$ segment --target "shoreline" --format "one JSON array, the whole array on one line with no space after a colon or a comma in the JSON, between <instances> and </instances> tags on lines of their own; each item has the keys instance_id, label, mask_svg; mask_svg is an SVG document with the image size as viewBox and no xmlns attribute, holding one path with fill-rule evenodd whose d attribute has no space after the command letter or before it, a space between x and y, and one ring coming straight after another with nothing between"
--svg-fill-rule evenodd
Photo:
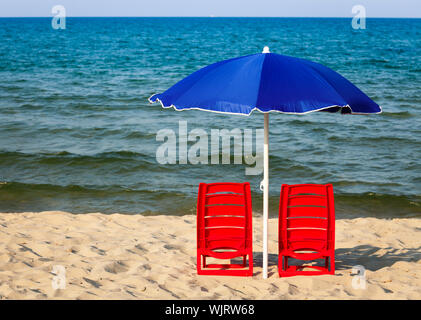
<instances>
[{"instance_id":1,"label":"shoreline","mask_svg":"<svg viewBox=\"0 0 421 320\"><path fill-rule=\"evenodd\" d=\"M277 270L277 219L269 219L269 279L263 280L261 276L261 217L253 218L254 277L248 278L242 277L202 276L196 275L196 219L195 215L175 216L149 216L99 213L77 214L55 211L50 212L0 213L0 299L7 299L421 299L421 218L392 219L365 218L341 219L336 220L336 275L279 278ZM352 267L360 264L366 268L366 289L354 289L353 278ZM53 266L64 266L66 274L66 288L53 290Z\"/></svg>"}]
</instances>

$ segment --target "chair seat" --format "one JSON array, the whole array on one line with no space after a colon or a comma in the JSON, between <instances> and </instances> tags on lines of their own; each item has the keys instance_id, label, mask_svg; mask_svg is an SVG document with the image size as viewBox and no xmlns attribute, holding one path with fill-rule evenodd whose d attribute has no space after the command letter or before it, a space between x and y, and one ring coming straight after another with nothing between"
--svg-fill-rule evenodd
<instances>
[{"instance_id":1,"label":"chair seat","mask_svg":"<svg viewBox=\"0 0 421 320\"><path fill-rule=\"evenodd\" d=\"M322 258L330 255L331 253L325 250L316 252L305 253L295 252L298 250L285 250L281 252L281 255L290 257L301 260L312 260ZM313 251L315 249L308 249ZM301 250L307 250L305 249L298 249Z\"/></svg>"},{"instance_id":2,"label":"chair seat","mask_svg":"<svg viewBox=\"0 0 421 320\"><path fill-rule=\"evenodd\" d=\"M280 275L283 277L288 277L300 275L303 276L321 275L330 274L334 274L334 270L333 269L329 270L327 267L315 266L304 266L306 267L300 266L289 266L284 270L280 270ZM311 270L303 271L304 268L313 269Z\"/></svg>"},{"instance_id":3,"label":"chair seat","mask_svg":"<svg viewBox=\"0 0 421 320\"><path fill-rule=\"evenodd\" d=\"M219 252L212 249L202 249L200 253L203 255L208 256L219 259L233 259L233 258L242 256L247 255L249 250L241 249L242 250L230 251L225 251ZM222 249L226 249L228 248L224 248ZM220 249L222 248L217 248Z\"/></svg>"},{"instance_id":4,"label":"chair seat","mask_svg":"<svg viewBox=\"0 0 421 320\"><path fill-rule=\"evenodd\" d=\"M295 238L289 239L289 249L293 251L304 250L316 251L318 252L326 250L328 242L324 239L312 238L307 238L301 237L303 238Z\"/></svg>"}]
</instances>

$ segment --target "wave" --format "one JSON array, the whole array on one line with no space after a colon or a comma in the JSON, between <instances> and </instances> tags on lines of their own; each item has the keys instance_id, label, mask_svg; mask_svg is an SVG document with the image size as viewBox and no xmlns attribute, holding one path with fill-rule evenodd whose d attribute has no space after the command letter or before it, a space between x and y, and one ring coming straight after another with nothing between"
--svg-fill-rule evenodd
<instances>
[{"instance_id":1,"label":"wave","mask_svg":"<svg viewBox=\"0 0 421 320\"><path fill-rule=\"evenodd\" d=\"M117 185L98 186L92 185L70 185L34 184L15 182L0 182L0 212L44 211L61 210L76 213L85 213L92 212L137 214L150 215L158 214L173 215L195 214L196 206L196 188L190 192L174 190L143 188L136 189ZM380 218L405 217L421 217L421 195L397 195L373 193L347 193L335 192L335 206L337 218L376 217ZM252 191L253 207L254 214L262 214L262 193ZM279 194L270 194L270 217L276 217L279 203Z\"/></svg>"},{"instance_id":2,"label":"wave","mask_svg":"<svg viewBox=\"0 0 421 320\"><path fill-rule=\"evenodd\" d=\"M174 166L170 166L159 164L156 160L155 155L149 155L144 153L132 151L126 151L115 151L105 152L89 155L72 153L65 151L50 153L32 153L10 152L0 152L0 165L5 166L14 165L18 164L23 167L27 168L28 166L33 169L40 170L39 165L48 166L47 169L56 166L62 166L63 170L75 167L91 167L98 168L107 165L115 165L115 169L119 169L123 165L132 165L139 169L146 169L150 171L161 171L163 172L172 170Z\"/></svg>"},{"instance_id":3,"label":"wave","mask_svg":"<svg viewBox=\"0 0 421 320\"><path fill-rule=\"evenodd\" d=\"M192 214L195 202L185 194L175 191L171 191L159 189L154 190L148 189L133 189L121 186L113 185L104 186L86 185L69 185L35 184L15 182L0 182L0 212L21 212L30 211L34 212L45 211L66 211L74 213L84 213L95 212L110 213L141 214L145 215L162 214L177 215Z\"/></svg>"},{"instance_id":4,"label":"wave","mask_svg":"<svg viewBox=\"0 0 421 320\"><path fill-rule=\"evenodd\" d=\"M119 151L112 151L99 153L91 155L85 155L73 153L67 151L49 152L39 153L33 154L34 153L13 152L4 151L6 152L0 152L0 158L11 157L31 157L48 158L52 157L73 158L126 158L143 157L147 157L147 155L143 153L133 151L125 150Z\"/></svg>"},{"instance_id":5,"label":"wave","mask_svg":"<svg viewBox=\"0 0 421 320\"><path fill-rule=\"evenodd\" d=\"M363 138L359 137L355 137L351 135L347 136L341 136L337 135L335 136L330 136L329 135L328 140L334 142L348 142L353 140L357 141L361 141L366 144L367 143L371 143L375 144L382 143L386 144L397 143L407 144L409 143L417 145L420 143L416 140L414 139L392 136L368 136Z\"/></svg>"},{"instance_id":6,"label":"wave","mask_svg":"<svg viewBox=\"0 0 421 320\"><path fill-rule=\"evenodd\" d=\"M416 115L411 113L407 111L402 111L404 112L382 112L381 116L394 118L401 119L405 119L409 118L416 117Z\"/></svg>"},{"instance_id":7,"label":"wave","mask_svg":"<svg viewBox=\"0 0 421 320\"><path fill-rule=\"evenodd\" d=\"M53 126L39 126L33 129L39 134L48 134L52 135L59 134L69 135L71 137L100 137L102 138L106 136L119 136L118 138L131 140L131 139L135 140L150 139L155 140L156 134L155 132L145 132L137 131L133 128L129 128L95 127L81 127L71 126L67 127L63 126ZM8 132L13 131L19 131L26 130L28 135L34 133L31 131L24 125L18 126L20 125L13 124L3 128Z\"/></svg>"},{"instance_id":8,"label":"wave","mask_svg":"<svg viewBox=\"0 0 421 320\"><path fill-rule=\"evenodd\" d=\"M405 218L421 217L421 195L397 195L373 193L343 193L335 191L334 199L336 216L338 219L343 218L373 217L382 218L392 218L396 217ZM261 193L252 193L253 203L253 209L258 213L262 213L262 204ZM270 216L277 217L277 209L279 205L279 195L274 196L270 196L269 205L271 209Z\"/></svg>"},{"instance_id":9,"label":"wave","mask_svg":"<svg viewBox=\"0 0 421 320\"><path fill-rule=\"evenodd\" d=\"M42 192L44 191L58 193L82 193L88 195L102 195L105 193L111 195L130 194L128 193L137 194L146 194L156 199L159 199L164 196L179 195L182 193L162 190L140 189L132 189L117 185L98 186L94 185L66 185L44 184L34 184L15 182L0 182L0 190L3 192L7 191L18 192L24 192L27 190L31 190L31 192Z\"/></svg>"}]
</instances>

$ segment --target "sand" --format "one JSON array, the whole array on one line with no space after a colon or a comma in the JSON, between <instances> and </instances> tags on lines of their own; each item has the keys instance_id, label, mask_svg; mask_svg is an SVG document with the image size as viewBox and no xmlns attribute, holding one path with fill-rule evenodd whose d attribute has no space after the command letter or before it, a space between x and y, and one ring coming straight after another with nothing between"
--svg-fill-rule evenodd
<instances>
[{"instance_id":1,"label":"sand","mask_svg":"<svg viewBox=\"0 0 421 320\"><path fill-rule=\"evenodd\" d=\"M261 221L259 217L254 218L254 276L250 278L236 277L197 276L196 271L196 226L195 215L177 216L106 215L98 213L74 215L62 212L43 212L39 213L0 213L0 298L5 299L421 299L421 219L377 219L373 218L339 219L336 224L336 275L279 278L277 271L277 219L271 219L269 223L269 279L263 280L261 274ZM351 273L354 265L363 265L366 270L366 289L357 286L362 283ZM59 278L60 268L56 265L65 267L65 282Z\"/></svg>"}]
</instances>

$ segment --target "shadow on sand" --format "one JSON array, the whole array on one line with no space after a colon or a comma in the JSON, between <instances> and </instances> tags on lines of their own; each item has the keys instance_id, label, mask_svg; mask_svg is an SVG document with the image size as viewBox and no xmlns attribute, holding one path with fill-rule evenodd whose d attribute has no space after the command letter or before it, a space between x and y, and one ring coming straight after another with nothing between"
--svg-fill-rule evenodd
<instances>
[{"instance_id":1,"label":"shadow on sand","mask_svg":"<svg viewBox=\"0 0 421 320\"><path fill-rule=\"evenodd\" d=\"M415 248L406 248L398 249L390 247L384 248L367 245L361 245L353 248L341 248L335 250L335 256L336 270L344 270L351 269L357 265L362 265L366 270L375 271L385 267L390 267L395 263L400 261L407 262L418 262L421 258L421 247ZM253 264L256 266L262 267L262 252L254 252ZM268 254L268 265L269 267L278 265L278 254ZM269 272L268 276L270 277L277 271L277 267L275 271ZM261 272L255 272L255 276L261 274Z\"/></svg>"},{"instance_id":2,"label":"shadow on sand","mask_svg":"<svg viewBox=\"0 0 421 320\"><path fill-rule=\"evenodd\" d=\"M407 262L418 262L421 258L421 247L415 248L406 248L398 249L390 247L386 248L377 247L366 245L362 245L352 248L343 248L335 250L336 269L339 270L349 269L356 265L362 265L366 269L372 271L376 271L382 268L391 266L395 263L400 261Z\"/></svg>"}]
</instances>

